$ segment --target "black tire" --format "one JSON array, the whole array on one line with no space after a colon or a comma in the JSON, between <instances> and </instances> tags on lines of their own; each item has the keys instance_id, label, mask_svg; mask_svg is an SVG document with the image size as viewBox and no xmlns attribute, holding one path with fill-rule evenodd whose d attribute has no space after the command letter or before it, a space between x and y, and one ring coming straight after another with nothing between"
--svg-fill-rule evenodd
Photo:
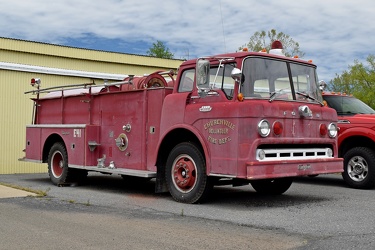
<instances>
[{"instance_id":1,"label":"black tire","mask_svg":"<svg viewBox=\"0 0 375 250\"><path fill-rule=\"evenodd\" d=\"M263 194L274 195L278 195L282 194L287 191L290 187L293 181L293 178L288 177L289 178L264 179L262 180L256 180L251 182L252 187L259 193Z\"/></svg>"},{"instance_id":2,"label":"black tire","mask_svg":"<svg viewBox=\"0 0 375 250\"><path fill-rule=\"evenodd\" d=\"M375 187L375 153L372 149L365 147L356 147L347 151L344 156L344 171L342 174L343 179L349 186L353 188L364 189L369 189Z\"/></svg>"},{"instance_id":3,"label":"black tire","mask_svg":"<svg viewBox=\"0 0 375 250\"><path fill-rule=\"evenodd\" d=\"M205 159L202 153L194 144L185 142L179 144L173 148L168 157L166 165L166 181L168 189L173 199L179 202L188 203L192 204L202 202L205 200L212 189L211 179L206 174L206 168Z\"/></svg>"},{"instance_id":4,"label":"black tire","mask_svg":"<svg viewBox=\"0 0 375 250\"><path fill-rule=\"evenodd\" d=\"M71 181L71 177L73 172L72 170L68 168L68 157L66 149L63 143L59 142L54 144L51 148L49 152L48 159L48 172L51 180L53 184L58 185L62 185L67 183Z\"/></svg>"}]
</instances>

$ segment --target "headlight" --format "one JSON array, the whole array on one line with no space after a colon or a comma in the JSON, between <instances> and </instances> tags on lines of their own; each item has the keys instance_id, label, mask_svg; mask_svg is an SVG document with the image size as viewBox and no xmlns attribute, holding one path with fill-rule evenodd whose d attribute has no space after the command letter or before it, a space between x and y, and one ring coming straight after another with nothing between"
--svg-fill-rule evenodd
<instances>
[{"instance_id":1,"label":"headlight","mask_svg":"<svg viewBox=\"0 0 375 250\"><path fill-rule=\"evenodd\" d=\"M268 121L266 120L261 120L258 124L258 133L263 137L267 137L270 133L270 125Z\"/></svg>"},{"instance_id":2,"label":"headlight","mask_svg":"<svg viewBox=\"0 0 375 250\"><path fill-rule=\"evenodd\" d=\"M334 123L330 123L328 126L328 133L329 137L334 138L336 137L338 133L338 129L336 125Z\"/></svg>"}]
</instances>

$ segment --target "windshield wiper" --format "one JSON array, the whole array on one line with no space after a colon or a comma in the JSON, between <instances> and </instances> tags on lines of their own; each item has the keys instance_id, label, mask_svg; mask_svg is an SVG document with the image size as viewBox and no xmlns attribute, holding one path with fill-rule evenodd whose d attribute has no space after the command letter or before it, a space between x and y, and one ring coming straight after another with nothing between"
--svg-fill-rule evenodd
<instances>
[{"instance_id":1,"label":"windshield wiper","mask_svg":"<svg viewBox=\"0 0 375 250\"><path fill-rule=\"evenodd\" d=\"M324 106L324 104L315 98L316 97L311 96L308 94L302 92L296 91L296 94L300 95L304 97L319 103L321 106Z\"/></svg>"},{"instance_id":2,"label":"windshield wiper","mask_svg":"<svg viewBox=\"0 0 375 250\"><path fill-rule=\"evenodd\" d=\"M276 97L276 92L272 92L271 94L270 92L270 97L269 102L272 102Z\"/></svg>"},{"instance_id":3,"label":"windshield wiper","mask_svg":"<svg viewBox=\"0 0 375 250\"><path fill-rule=\"evenodd\" d=\"M281 89L277 91L275 91L270 93L270 97L269 102L272 102L276 97L280 95L285 94L284 90L286 89Z\"/></svg>"},{"instance_id":4,"label":"windshield wiper","mask_svg":"<svg viewBox=\"0 0 375 250\"><path fill-rule=\"evenodd\" d=\"M374 115L374 113L368 113L360 112L344 111L337 111L337 114L340 115L347 115L351 116L358 115L370 115L368 114Z\"/></svg>"},{"instance_id":5,"label":"windshield wiper","mask_svg":"<svg viewBox=\"0 0 375 250\"><path fill-rule=\"evenodd\" d=\"M340 115L354 115L357 114L349 111L348 111L337 111L337 114Z\"/></svg>"}]
</instances>

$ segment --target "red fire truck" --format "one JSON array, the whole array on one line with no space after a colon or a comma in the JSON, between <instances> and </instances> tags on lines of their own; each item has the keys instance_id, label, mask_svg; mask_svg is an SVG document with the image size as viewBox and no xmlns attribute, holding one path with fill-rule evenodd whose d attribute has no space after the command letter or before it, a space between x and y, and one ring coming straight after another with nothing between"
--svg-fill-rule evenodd
<instances>
[{"instance_id":1,"label":"red fire truck","mask_svg":"<svg viewBox=\"0 0 375 250\"><path fill-rule=\"evenodd\" d=\"M25 93L34 93L34 122L26 127L26 147L24 160L48 163L48 170L51 181L57 185L64 185L84 179L89 171L122 175L126 181L129 176L155 179L155 192L169 192L176 201L187 203L203 202L214 185L244 185L250 183L257 192L272 194L282 194L289 188L295 176L312 175L343 172L342 158L338 158L337 145L337 115L335 110L324 106L317 81L316 66L310 62L295 58L288 58L280 54L282 50L280 42L275 42L279 47L273 48L269 53L243 51L185 61L180 67L176 77L170 72L157 72L141 77L129 76L122 81L101 85L75 85L44 89L40 88L40 79L33 79L31 84L38 88Z\"/></svg>"}]
</instances>

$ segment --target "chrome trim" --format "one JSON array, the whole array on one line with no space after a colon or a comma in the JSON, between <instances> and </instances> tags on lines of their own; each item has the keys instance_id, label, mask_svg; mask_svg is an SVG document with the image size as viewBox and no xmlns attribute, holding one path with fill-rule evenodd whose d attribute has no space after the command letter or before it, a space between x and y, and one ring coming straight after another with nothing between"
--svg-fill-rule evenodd
<instances>
[{"instance_id":1,"label":"chrome trim","mask_svg":"<svg viewBox=\"0 0 375 250\"><path fill-rule=\"evenodd\" d=\"M30 125L26 125L26 128L86 128L87 124L32 124Z\"/></svg>"},{"instance_id":2,"label":"chrome trim","mask_svg":"<svg viewBox=\"0 0 375 250\"><path fill-rule=\"evenodd\" d=\"M156 177L156 172L144 170L125 169L121 168L111 169L107 167L88 166L84 166L68 164L70 168L81 169L89 171L94 171L104 173L108 173L121 175L125 175L141 177L148 178L152 178Z\"/></svg>"},{"instance_id":3,"label":"chrome trim","mask_svg":"<svg viewBox=\"0 0 375 250\"><path fill-rule=\"evenodd\" d=\"M257 149L256 152L256 159L261 162L268 161L292 160L304 160L309 159L328 158L332 158L329 153L331 149L329 148L294 148L278 149L274 148L276 149ZM260 158L259 155L260 152L264 152L264 157Z\"/></svg>"}]
</instances>

